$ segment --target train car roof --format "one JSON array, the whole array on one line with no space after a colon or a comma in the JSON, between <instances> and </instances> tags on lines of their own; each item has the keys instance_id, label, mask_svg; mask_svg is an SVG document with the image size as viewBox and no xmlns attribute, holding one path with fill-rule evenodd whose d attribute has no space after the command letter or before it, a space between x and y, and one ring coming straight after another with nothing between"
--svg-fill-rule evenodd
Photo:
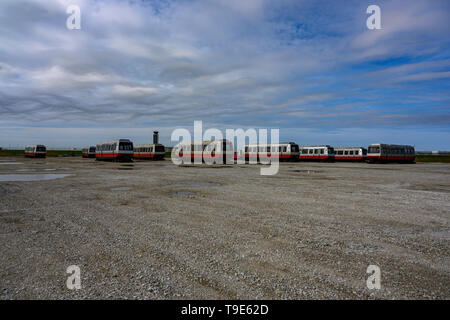
<instances>
[{"instance_id":1,"label":"train car roof","mask_svg":"<svg viewBox=\"0 0 450 320\"><path fill-rule=\"evenodd\" d=\"M183 141L179 144L201 144L199 143L208 144L214 142L230 142L230 143L232 142L226 139L217 139L215 140L196 140L188 142L189 141Z\"/></svg>"},{"instance_id":2,"label":"train car roof","mask_svg":"<svg viewBox=\"0 0 450 320\"><path fill-rule=\"evenodd\" d=\"M132 142L131 140L127 139L118 139L116 140L104 141L97 144L117 143L120 142L118 143L123 142Z\"/></svg>"},{"instance_id":3,"label":"train car roof","mask_svg":"<svg viewBox=\"0 0 450 320\"><path fill-rule=\"evenodd\" d=\"M327 145L308 145L300 146L299 144L299 147L304 148L309 147L313 148L314 147L330 147L330 148L333 146Z\"/></svg>"},{"instance_id":4,"label":"train car roof","mask_svg":"<svg viewBox=\"0 0 450 320\"><path fill-rule=\"evenodd\" d=\"M376 143L369 145L371 146L375 146L392 147L410 147L415 148L411 145L405 145L389 144Z\"/></svg>"},{"instance_id":5,"label":"train car roof","mask_svg":"<svg viewBox=\"0 0 450 320\"><path fill-rule=\"evenodd\" d=\"M141 144L140 145L136 145L133 147L137 148L140 147L144 147L159 146L165 146L161 144Z\"/></svg>"},{"instance_id":6,"label":"train car roof","mask_svg":"<svg viewBox=\"0 0 450 320\"><path fill-rule=\"evenodd\" d=\"M366 149L363 147L336 147L334 148L335 150L340 149Z\"/></svg>"},{"instance_id":7,"label":"train car roof","mask_svg":"<svg viewBox=\"0 0 450 320\"><path fill-rule=\"evenodd\" d=\"M277 143L269 143L253 144L247 144L244 146L254 146L271 145L275 145L288 144L292 144L297 145L296 143L292 142L279 142Z\"/></svg>"}]
</instances>

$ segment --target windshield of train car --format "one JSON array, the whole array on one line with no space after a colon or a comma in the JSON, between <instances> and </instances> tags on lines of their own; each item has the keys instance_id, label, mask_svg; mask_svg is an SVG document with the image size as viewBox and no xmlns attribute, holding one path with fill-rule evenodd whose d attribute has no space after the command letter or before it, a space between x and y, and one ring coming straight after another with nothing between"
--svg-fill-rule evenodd
<instances>
[{"instance_id":1,"label":"windshield of train car","mask_svg":"<svg viewBox=\"0 0 450 320\"><path fill-rule=\"evenodd\" d=\"M38 146L36 149L36 151L42 151L40 152L45 151L46 151L46 148L43 146Z\"/></svg>"},{"instance_id":2,"label":"windshield of train car","mask_svg":"<svg viewBox=\"0 0 450 320\"><path fill-rule=\"evenodd\" d=\"M120 142L119 145L119 150L128 151L132 151L133 149L133 144L129 142Z\"/></svg>"},{"instance_id":3,"label":"windshield of train car","mask_svg":"<svg viewBox=\"0 0 450 320\"><path fill-rule=\"evenodd\" d=\"M378 146L376 147L369 147L368 153L369 152L370 153L378 153L380 152L380 148Z\"/></svg>"},{"instance_id":4,"label":"windshield of train car","mask_svg":"<svg viewBox=\"0 0 450 320\"><path fill-rule=\"evenodd\" d=\"M164 152L165 150L164 146L156 146L155 149L156 152Z\"/></svg>"},{"instance_id":5,"label":"windshield of train car","mask_svg":"<svg viewBox=\"0 0 450 320\"><path fill-rule=\"evenodd\" d=\"M294 152L298 152L299 151L299 147L296 145L291 145L291 151Z\"/></svg>"},{"instance_id":6,"label":"windshield of train car","mask_svg":"<svg viewBox=\"0 0 450 320\"><path fill-rule=\"evenodd\" d=\"M328 148L328 154L334 154L335 153L334 148Z\"/></svg>"}]
</instances>

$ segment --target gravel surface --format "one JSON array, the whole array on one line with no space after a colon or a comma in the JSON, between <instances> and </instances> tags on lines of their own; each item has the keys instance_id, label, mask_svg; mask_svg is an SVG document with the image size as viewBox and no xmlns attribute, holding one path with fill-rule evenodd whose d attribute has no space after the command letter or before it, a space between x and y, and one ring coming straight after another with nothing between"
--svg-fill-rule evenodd
<instances>
[{"instance_id":1,"label":"gravel surface","mask_svg":"<svg viewBox=\"0 0 450 320\"><path fill-rule=\"evenodd\" d=\"M173 299L450 299L450 165L425 163L416 165L348 163L283 163L277 176L260 176L258 165L176 167L168 160L156 162L112 163L79 158L28 159L11 157L2 159L0 175L38 176L50 173L58 178L30 181L0 181L0 299L76 299L80 298ZM378 265L381 270L381 290L369 290L366 285L368 265ZM81 270L81 290L68 290L66 268L77 264Z\"/></svg>"}]
</instances>

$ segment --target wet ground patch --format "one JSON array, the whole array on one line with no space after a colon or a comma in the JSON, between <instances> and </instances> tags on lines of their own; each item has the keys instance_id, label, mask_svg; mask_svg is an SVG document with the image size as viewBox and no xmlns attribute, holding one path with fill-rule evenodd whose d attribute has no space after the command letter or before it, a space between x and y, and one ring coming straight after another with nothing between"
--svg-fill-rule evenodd
<instances>
[{"instance_id":1,"label":"wet ground patch","mask_svg":"<svg viewBox=\"0 0 450 320\"><path fill-rule=\"evenodd\" d=\"M134 189L131 187L115 187L110 189L112 191L128 191Z\"/></svg>"},{"instance_id":2,"label":"wet ground patch","mask_svg":"<svg viewBox=\"0 0 450 320\"><path fill-rule=\"evenodd\" d=\"M52 180L66 177L71 176L73 176L73 174L0 174L0 181L37 181Z\"/></svg>"},{"instance_id":3,"label":"wet ground patch","mask_svg":"<svg viewBox=\"0 0 450 320\"><path fill-rule=\"evenodd\" d=\"M189 191L173 191L172 193L173 195L185 197L190 198L194 198L196 194L195 192Z\"/></svg>"}]
</instances>

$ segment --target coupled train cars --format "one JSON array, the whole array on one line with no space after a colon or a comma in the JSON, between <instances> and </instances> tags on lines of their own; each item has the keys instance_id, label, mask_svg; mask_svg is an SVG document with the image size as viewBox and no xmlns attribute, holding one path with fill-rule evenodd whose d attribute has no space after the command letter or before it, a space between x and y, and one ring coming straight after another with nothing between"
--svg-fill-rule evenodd
<instances>
[{"instance_id":1,"label":"coupled train cars","mask_svg":"<svg viewBox=\"0 0 450 320\"><path fill-rule=\"evenodd\" d=\"M25 147L24 152L25 157L40 158L45 158L46 156L46 147L43 145L31 145Z\"/></svg>"},{"instance_id":2,"label":"coupled train cars","mask_svg":"<svg viewBox=\"0 0 450 320\"><path fill-rule=\"evenodd\" d=\"M187 162L192 163L202 162L213 163L228 163L232 160L234 163L235 156L233 146L231 142L225 139L219 139L221 140L204 141L183 142L173 148L172 154L178 157L183 163Z\"/></svg>"},{"instance_id":3,"label":"coupled train cars","mask_svg":"<svg viewBox=\"0 0 450 320\"><path fill-rule=\"evenodd\" d=\"M131 161L133 156L133 144L130 140L126 139L118 139L120 140L115 140L103 142L96 145L96 160L103 160L124 161Z\"/></svg>"},{"instance_id":4,"label":"coupled train cars","mask_svg":"<svg viewBox=\"0 0 450 320\"><path fill-rule=\"evenodd\" d=\"M409 145L371 144L367 149L362 147L344 147L334 148L328 145L312 146L300 146L294 142L255 144L248 144L236 152L231 141L224 139L218 140L183 142L174 147L172 151L172 156L178 157L182 163L233 163L244 158L246 163L270 163L275 157L280 161L352 161L414 163L416 154L414 147ZM153 144L144 144L133 146L133 142L128 139L121 139L103 142L93 146L82 148L82 156L86 158L96 158L96 160L129 161L133 159L148 160L161 160L165 158L166 152L164 145L158 143L158 133L155 131ZM25 157L46 157L46 147L42 145L32 145L25 148Z\"/></svg>"},{"instance_id":5,"label":"coupled train cars","mask_svg":"<svg viewBox=\"0 0 450 320\"><path fill-rule=\"evenodd\" d=\"M82 150L82 157L85 158L95 158L96 156L96 146L91 146L87 147L84 147Z\"/></svg>"},{"instance_id":6,"label":"coupled train cars","mask_svg":"<svg viewBox=\"0 0 450 320\"><path fill-rule=\"evenodd\" d=\"M378 144L373 144L369 146L367 154L367 159L371 162L393 162L410 163L415 161L415 151L414 147L406 145L400 145Z\"/></svg>"},{"instance_id":7,"label":"coupled train cars","mask_svg":"<svg viewBox=\"0 0 450 320\"><path fill-rule=\"evenodd\" d=\"M340 161L365 161L367 158L367 149L366 149L362 147L347 147L345 148L335 148L335 160Z\"/></svg>"},{"instance_id":8,"label":"coupled train cars","mask_svg":"<svg viewBox=\"0 0 450 320\"><path fill-rule=\"evenodd\" d=\"M138 145L134 147L134 151L133 156L134 159L151 160L159 160L164 159L165 155L165 147L161 144L141 144L143 145Z\"/></svg>"},{"instance_id":9,"label":"coupled train cars","mask_svg":"<svg viewBox=\"0 0 450 320\"><path fill-rule=\"evenodd\" d=\"M297 161L299 157L299 146L292 142L284 142L286 143L270 144L250 144L245 146L244 151L241 155L244 154L246 161L255 162L261 161L264 162L270 161L274 157L278 157L280 161Z\"/></svg>"}]
</instances>

